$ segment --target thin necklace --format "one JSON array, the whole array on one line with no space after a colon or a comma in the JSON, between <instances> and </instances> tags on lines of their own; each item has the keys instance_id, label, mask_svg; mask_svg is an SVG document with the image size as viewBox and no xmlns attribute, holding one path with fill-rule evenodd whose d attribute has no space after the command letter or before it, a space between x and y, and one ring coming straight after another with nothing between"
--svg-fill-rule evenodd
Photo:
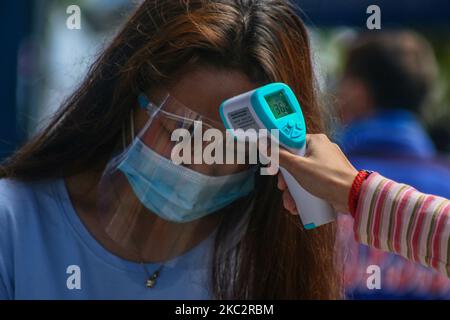
<instances>
[{"instance_id":1,"label":"thin necklace","mask_svg":"<svg viewBox=\"0 0 450 320\"><path fill-rule=\"evenodd\" d=\"M148 288L152 288L156 285L156 281L158 278L161 272L164 267L164 264L161 264L151 275L147 268L147 267L142 258L141 259L140 264L141 264L143 268L146 275L146 277L145 286ZM117 191L114 184L113 185L113 189L114 193L118 196ZM122 202L119 196L118 198L120 203L122 203ZM137 251L139 250L136 250L136 254L140 256L138 252ZM133 237L132 238L134 241Z\"/></svg>"},{"instance_id":2,"label":"thin necklace","mask_svg":"<svg viewBox=\"0 0 450 320\"><path fill-rule=\"evenodd\" d=\"M148 288L154 288L161 273L161 272L165 266L166 265L162 264L151 274L148 270L146 265L142 259L141 260L141 264L147 276L147 280L145 282L145 286ZM135 138L134 133L134 124L133 109L131 109L130 120L130 130L131 142ZM126 131L124 127L122 133L122 138L123 148L125 151L126 147ZM113 189L117 196L117 192L113 185ZM121 202L120 197L118 197L119 199L120 204Z\"/></svg>"}]
</instances>

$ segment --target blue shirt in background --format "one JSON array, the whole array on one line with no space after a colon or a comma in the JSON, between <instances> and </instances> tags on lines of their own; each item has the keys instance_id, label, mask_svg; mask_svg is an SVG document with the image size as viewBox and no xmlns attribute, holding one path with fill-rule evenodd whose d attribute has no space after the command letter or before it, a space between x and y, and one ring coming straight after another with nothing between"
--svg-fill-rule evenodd
<instances>
[{"instance_id":1,"label":"blue shirt in background","mask_svg":"<svg viewBox=\"0 0 450 320\"><path fill-rule=\"evenodd\" d=\"M450 198L450 166L446 163L437 158L435 147L418 120L413 114L405 110L383 110L366 119L353 122L344 130L340 140L340 145L354 166L358 169L366 169L376 171L392 180L410 185L422 192ZM450 298L450 280L433 271L393 254L383 253L379 250L359 244L359 268L363 275L362 279L347 279L347 296L356 299L429 299ZM365 281L367 266L372 264L380 265L382 280L382 290L368 290ZM347 244L347 248L352 247ZM348 270L353 268L348 266Z\"/></svg>"},{"instance_id":2,"label":"blue shirt in background","mask_svg":"<svg viewBox=\"0 0 450 320\"><path fill-rule=\"evenodd\" d=\"M92 237L79 218L72 205L63 179L27 183L3 178L0 182L0 299L207 299L212 297L209 287L210 266L208 263L214 240L213 234L186 253L166 263L160 274L155 287L149 289L144 285L148 277L143 265L119 258L105 249ZM161 265L147 263L147 272L152 273Z\"/></svg>"},{"instance_id":3,"label":"blue shirt in background","mask_svg":"<svg viewBox=\"0 0 450 320\"><path fill-rule=\"evenodd\" d=\"M345 129L340 142L342 148L355 166L360 169L367 169L376 171L395 181L413 186L421 192L450 198L450 162L438 158L435 148L431 140L415 116L410 112L403 110L387 110L378 113L370 118L352 123Z\"/></svg>"}]
</instances>

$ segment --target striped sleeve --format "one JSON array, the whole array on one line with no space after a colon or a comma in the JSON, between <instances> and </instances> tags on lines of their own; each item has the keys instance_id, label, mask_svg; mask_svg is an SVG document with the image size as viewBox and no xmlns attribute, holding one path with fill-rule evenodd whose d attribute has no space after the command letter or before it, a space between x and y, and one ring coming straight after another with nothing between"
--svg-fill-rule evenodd
<instances>
[{"instance_id":1,"label":"striped sleeve","mask_svg":"<svg viewBox=\"0 0 450 320\"><path fill-rule=\"evenodd\" d=\"M407 185L394 182L374 172L362 184L355 214L354 230L357 241L382 250L396 253L410 260L433 268L450 277L450 201L441 197L421 193Z\"/></svg>"}]
</instances>

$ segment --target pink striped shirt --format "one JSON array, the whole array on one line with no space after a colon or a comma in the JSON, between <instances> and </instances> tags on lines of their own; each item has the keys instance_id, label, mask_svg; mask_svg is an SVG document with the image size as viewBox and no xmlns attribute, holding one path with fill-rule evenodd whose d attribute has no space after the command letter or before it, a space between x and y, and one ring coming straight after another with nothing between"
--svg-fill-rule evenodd
<instances>
[{"instance_id":1,"label":"pink striped shirt","mask_svg":"<svg viewBox=\"0 0 450 320\"><path fill-rule=\"evenodd\" d=\"M409 186L389 180L377 173L372 173L364 182L361 187L357 208L354 217L354 229L357 240L362 243L382 250L396 253L410 260L433 268L450 277L450 201L441 197L421 193Z\"/></svg>"}]
</instances>

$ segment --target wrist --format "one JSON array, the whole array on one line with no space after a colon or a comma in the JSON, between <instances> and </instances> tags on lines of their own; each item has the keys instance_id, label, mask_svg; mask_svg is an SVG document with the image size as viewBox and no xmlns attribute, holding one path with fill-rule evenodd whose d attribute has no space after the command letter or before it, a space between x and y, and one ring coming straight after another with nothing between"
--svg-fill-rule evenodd
<instances>
[{"instance_id":1,"label":"wrist","mask_svg":"<svg viewBox=\"0 0 450 320\"><path fill-rule=\"evenodd\" d=\"M351 168L354 170L348 170L345 174L341 173L341 175L336 186L336 192L332 198L333 198L332 202L333 206L336 211L341 213L348 214L349 212L348 200L352 185L354 180L358 173L357 169Z\"/></svg>"},{"instance_id":2,"label":"wrist","mask_svg":"<svg viewBox=\"0 0 450 320\"><path fill-rule=\"evenodd\" d=\"M357 209L359 197L360 196L361 188L363 183L372 172L370 171L364 170L360 170L356 175L353 180L350 189L348 196L348 212L354 217Z\"/></svg>"}]
</instances>

